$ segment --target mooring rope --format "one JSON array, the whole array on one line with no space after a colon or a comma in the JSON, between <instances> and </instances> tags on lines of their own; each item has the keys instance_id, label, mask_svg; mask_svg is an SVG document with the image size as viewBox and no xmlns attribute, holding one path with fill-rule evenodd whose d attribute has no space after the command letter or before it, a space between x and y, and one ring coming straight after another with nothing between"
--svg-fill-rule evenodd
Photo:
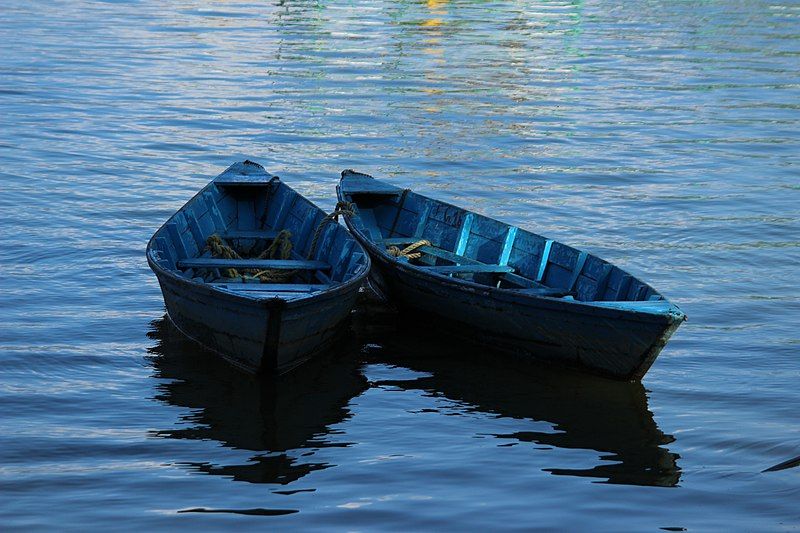
<instances>
[{"instance_id":1,"label":"mooring rope","mask_svg":"<svg viewBox=\"0 0 800 533\"><path fill-rule=\"evenodd\" d=\"M335 207L334 211L322 219L316 229L307 255L307 259L312 259L315 253L319 238L321 236L322 230L327 224L328 222L337 221L340 215L349 216L354 216L355 212L351 202L338 202Z\"/></svg>"}]
</instances>

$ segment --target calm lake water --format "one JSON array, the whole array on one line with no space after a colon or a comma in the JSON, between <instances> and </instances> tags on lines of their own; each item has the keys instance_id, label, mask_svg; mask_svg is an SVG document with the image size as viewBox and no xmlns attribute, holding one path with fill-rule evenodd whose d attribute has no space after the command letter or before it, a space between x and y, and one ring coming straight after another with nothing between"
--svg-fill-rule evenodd
<instances>
[{"instance_id":1,"label":"calm lake water","mask_svg":"<svg viewBox=\"0 0 800 533\"><path fill-rule=\"evenodd\" d=\"M310 2L2 1L0 12L0 517L1 529L170 528L214 529L235 527L380 530L559 529L608 531L713 530L787 531L800 529L800 468L761 472L800 453L800 3L783 1L478 2L465 0ZM213 176L245 157L258 161L327 210L335 204L334 186L342 168L357 169L590 250L648 280L690 315L640 385L511 365L477 362L470 350L400 333L355 338L337 357L313 364L275 384L250 379L200 352L169 327L157 282L145 263L144 244L157 227Z\"/></svg>"}]
</instances>

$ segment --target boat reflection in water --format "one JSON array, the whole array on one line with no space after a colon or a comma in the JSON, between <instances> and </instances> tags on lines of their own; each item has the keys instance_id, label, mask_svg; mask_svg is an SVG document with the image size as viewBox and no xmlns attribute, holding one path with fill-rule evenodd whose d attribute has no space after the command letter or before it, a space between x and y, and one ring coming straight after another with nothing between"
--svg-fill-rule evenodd
<instances>
[{"instance_id":1,"label":"boat reflection in water","mask_svg":"<svg viewBox=\"0 0 800 533\"><path fill-rule=\"evenodd\" d=\"M496 416L550 423L553 431L484 432L482 436L531 448L531 465L553 474L594 478L599 482L637 485L676 486L680 478L679 457L664 446L675 440L661 431L648 410L646 392L640 383L626 383L515 361L446 340L425 337L422 325L366 336L356 320L359 337L344 354L329 355L281 378L265 380L243 374L183 338L166 319L156 321L150 335L158 343L150 349L157 378L172 380L158 386L157 400L194 410L180 422L189 427L153 432L161 438L215 440L227 447L258 452L245 464L217 465L219 454L210 462L182 463L192 470L254 483L288 484L313 471L335 466L313 461L313 450L331 446L348 446L340 440L333 442L329 435L342 431L333 427L350 419L349 401L370 388L414 391L412 409L419 409L420 389L432 397L447 397L465 412L489 414L487 429ZM571 460L563 454L553 453L553 448L598 451L599 463L577 468L557 464ZM362 371L371 365L397 366L399 379L382 379L368 383ZM406 369L424 373L423 377L407 379ZM369 403L363 403L360 409L369 410Z\"/></svg>"},{"instance_id":2,"label":"boat reflection in water","mask_svg":"<svg viewBox=\"0 0 800 533\"><path fill-rule=\"evenodd\" d=\"M329 427L350 418L347 402L367 389L367 382L358 369L359 363L353 355L341 357L328 356L304 365L302 372L293 372L278 378L259 378L239 371L184 337L166 317L155 322L149 336L158 342L150 351L157 378L173 380L158 386L156 399L170 404L195 410L191 415L184 416L181 422L190 427L152 432L155 437L182 439L214 440L229 448L258 452L247 464L220 465L209 462L183 463L189 469L204 473L229 476L235 480L256 483L288 484L311 472L332 466L324 463L302 462L287 453L300 449L310 450L345 444L327 442L325 436L333 430Z\"/></svg>"},{"instance_id":3,"label":"boat reflection in water","mask_svg":"<svg viewBox=\"0 0 800 533\"><path fill-rule=\"evenodd\" d=\"M577 469L543 465L543 470L553 474L596 478L605 483L673 487L680 480L679 456L663 447L676 439L661 432L648 409L646 391L640 382L620 382L565 369L552 368L524 359L516 360L505 354L497 354L448 338L444 341L434 333L424 335L430 325L411 323L405 325L381 344L375 355L377 359L431 375L408 381L384 381L373 385L391 385L402 389L431 391L468 406L464 409L513 418L552 423L552 432L528 431L491 435L508 443L527 444L538 450L553 448L593 450L600 453L601 463L590 468ZM530 461L539 464L560 456L544 451Z\"/></svg>"}]
</instances>

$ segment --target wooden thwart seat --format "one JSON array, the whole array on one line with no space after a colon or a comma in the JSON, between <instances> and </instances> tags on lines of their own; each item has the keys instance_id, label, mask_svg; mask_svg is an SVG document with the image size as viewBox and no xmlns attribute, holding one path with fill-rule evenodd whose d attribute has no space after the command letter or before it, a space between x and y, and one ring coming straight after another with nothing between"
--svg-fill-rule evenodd
<instances>
[{"instance_id":1,"label":"wooden thwart seat","mask_svg":"<svg viewBox=\"0 0 800 533\"><path fill-rule=\"evenodd\" d=\"M471 264L469 265L447 265L437 266L417 265L423 268L441 274L460 274L483 273L510 273L514 271L513 267L501 265L475 264Z\"/></svg>"},{"instance_id":2,"label":"wooden thwart seat","mask_svg":"<svg viewBox=\"0 0 800 533\"><path fill-rule=\"evenodd\" d=\"M294 292L307 293L320 291L329 287L329 284L285 284L263 283L246 283L231 281L233 282L214 282L209 285L229 290L240 292L252 291L261 292Z\"/></svg>"},{"instance_id":3,"label":"wooden thwart seat","mask_svg":"<svg viewBox=\"0 0 800 533\"><path fill-rule=\"evenodd\" d=\"M265 187L270 185L276 177L265 172L263 168L259 169L243 167L238 171L227 171L221 175L214 179L214 183L219 186L224 187Z\"/></svg>"},{"instance_id":4,"label":"wooden thwart seat","mask_svg":"<svg viewBox=\"0 0 800 533\"><path fill-rule=\"evenodd\" d=\"M261 239L268 240L273 239L277 236L278 232L274 230L244 230L232 229L227 231L218 233L219 236L223 239Z\"/></svg>"},{"instance_id":5,"label":"wooden thwart seat","mask_svg":"<svg viewBox=\"0 0 800 533\"><path fill-rule=\"evenodd\" d=\"M393 237L391 238L387 238L383 239L383 243L387 246L393 245L398 246L406 244L411 244L421 239L414 237Z\"/></svg>"},{"instance_id":6,"label":"wooden thwart seat","mask_svg":"<svg viewBox=\"0 0 800 533\"><path fill-rule=\"evenodd\" d=\"M518 292L525 294L537 296L559 297L563 297L571 294L571 291L555 288L545 287L539 286L541 287L519 289Z\"/></svg>"},{"instance_id":7,"label":"wooden thwart seat","mask_svg":"<svg viewBox=\"0 0 800 533\"><path fill-rule=\"evenodd\" d=\"M348 190L344 192L347 194L353 196L359 196L357 195L366 196L387 196L391 197L400 195L402 191L391 190L369 189L360 189L356 190Z\"/></svg>"},{"instance_id":8,"label":"wooden thwart seat","mask_svg":"<svg viewBox=\"0 0 800 533\"><path fill-rule=\"evenodd\" d=\"M361 195L384 196L398 196L402 194L402 190L381 182L370 177L363 176L358 176L354 174L350 174L343 189L343 193L352 196Z\"/></svg>"},{"instance_id":9,"label":"wooden thwart seat","mask_svg":"<svg viewBox=\"0 0 800 533\"><path fill-rule=\"evenodd\" d=\"M254 259L229 259L207 258L183 259L177 262L178 269L193 268L235 268L264 269L289 270L327 270L331 269L331 265L322 261L304 260L276 260Z\"/></svg>"}]
</instances>

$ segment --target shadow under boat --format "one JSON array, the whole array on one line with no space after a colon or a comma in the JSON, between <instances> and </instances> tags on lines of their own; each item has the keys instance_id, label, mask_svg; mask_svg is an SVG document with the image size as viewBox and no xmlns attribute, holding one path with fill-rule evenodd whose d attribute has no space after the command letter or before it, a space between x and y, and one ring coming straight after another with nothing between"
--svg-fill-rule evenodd
<instances>
[{"instance_id":1,"label":"shadow under boat","mask_svg":"<svg viewBox=\"0 0 800 533\"><path fill-rule=\"evenodd\" d=\"M335 466L313 461L313 449L348 445L329 439L335 425L350 419L349 401L371 387L389 386L405 390L421 390L455 400L467 410L523 420L542 421L552 425L552 431L527 431L489 435L501 443L531 446L531 463L555 475L582 476L606 483L674 487L680 480L679 456L665 447L676 439L660 430L648 408L646 392L641 383L625 383L509 358L448 338L426 333L426 324L404 323L392 331L384 326L376 330L363 327L363 320L354 320L356 331L339 350L284 376L267 380L244 374L184 338L166 318L155 321L149 336L157 342L150 350L156 378L170 380L157 386L156 400L193 410L179 421L184 427L152 432L155 437L180 439L215 440L227 447L255 452L245 464L221 465L207 462L181 463L187 469L253 483L289 484L313 471ZM381 380L368 383L361 370L364 364L391 364L427 374L412 380ZM560 454L549 454L543 447L597 451L599 463L583 468L558 466Z\"/></svg>"},{"instance_id":2,"label":"shadow under boat","mask_svg":"<svg viewBox=\"0 0 800 533\"><path fill-rule=\"evenodd\" d=\"M467 409L513 418L552 423L552 432L528 431L491 435L507 444L530 445L538 450L550 448L593 450L599 453L600 463L588 468L566 468L555 466L544 466L551 456L540 452L532 461L551 474L595 478L604 483L670 487L679 484L681 470L677 462L679 455L665 448L676 439L661 431L648 408L646 391L641 383L612 380L498 354L454 338L442 337L440 333L428 333L429 325L407 320L393 334L365 340L372 349L368 352L371 362L397 365L430 375L410 380L385 380L370 384L374 386L388 385L407 390L421 390L438 394L465 405Z\"/></svg>"},{"instance_id":3,"label":"shadow under boat","mask_svg":"<svg viewBox=\"0 0 800 533\"><path fill-rule=\"evenodd\" d=\"M350 349L343 354L331 353L308 363L299 370L280 377L259 377L241 372L187 339L165 317L154 322L148 336L157 341L149 350L156 378L170 380L158 385L155 399L168 404L192 409L193 413L182 416L180 423L188 427L154 431L150 434L155 437L177 439L216 440L226 447L257 452L246 464L222 465L205 462L180 464L188 469L209 474L229 476L235 480L256 483L288 484L311 472L333 466L299 458L293 451L306 450L312 455L314 449L347 444L329 442L326 438L333 426L351 417L347 406L350 400L367 389L367 381L359 371L360 362L356 359L357 350Z\"/></svg>"}]
</instances>

